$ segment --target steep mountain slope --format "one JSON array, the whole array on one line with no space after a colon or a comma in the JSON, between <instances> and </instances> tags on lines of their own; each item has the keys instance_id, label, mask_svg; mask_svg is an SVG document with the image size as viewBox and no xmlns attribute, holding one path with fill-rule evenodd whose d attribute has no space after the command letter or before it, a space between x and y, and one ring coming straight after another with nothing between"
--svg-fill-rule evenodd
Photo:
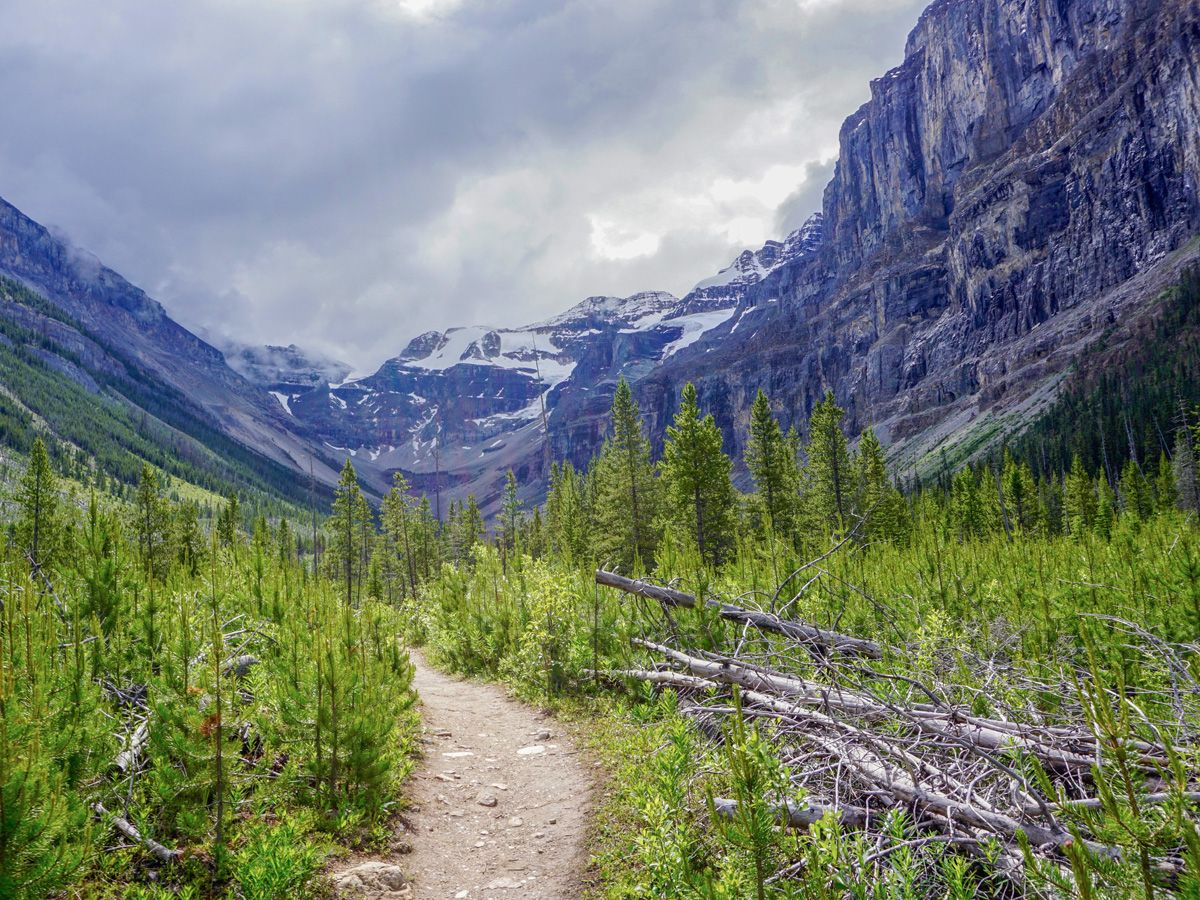
<instances>
[{"instance_id":1,"label":"steep mountain slope","mask_svg":"<svg viewBox=\"0 0 1200 900\"><path fill-rule=\"evenodd\" d=\"M297 470L307 471L311 455L316 478L328 483L336 481L336 459L322 451L288 421L276 401L227 367L221 353L172 321L158 304L113 272L0 200L0 280L0 333L4 334L3 384L17 423L39 420L54 433L94 454L101 451L116 474L128 478L135 472L137 459L147 459L182 477L199 478L210 487L255 486L298 498L307 491L294 476Z\"/></svg>"},{"instance_id":2,"label":"steep mountain slope","mask_svg":"<svg viewBox=\"0 0 1200 900\"><path fill-rule=\"evenodd\" d=\"M967 458L1028 423L1051 399L1072 362L1115 321L1154 313L1154 300L1200 252L1194 237L1200 230L1200 5L1193 0L939 0L927 9L909 39L904 64L872 84L872 97L842 128L840 158L824 199L825 237L818 251L779 267L749 290L744 302L760 312L736 333L718 328L701 352L681 354L638 386L656 434L669 419L680 384L692 379L725 428L743 422L757 387L768 389L785 421L802 426L815 400L829 386L848 409L850 429L876 425L897 462L920 471ZM579 421L561 424L566 446ZM740 429L730 429L730 443L740 444Z\"/></svg>"}]
</instances>

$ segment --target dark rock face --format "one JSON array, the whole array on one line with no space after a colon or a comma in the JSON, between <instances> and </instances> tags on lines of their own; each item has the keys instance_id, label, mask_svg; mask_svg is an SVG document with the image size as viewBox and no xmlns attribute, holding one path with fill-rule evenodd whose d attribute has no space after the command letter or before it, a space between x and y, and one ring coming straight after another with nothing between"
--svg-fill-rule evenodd
<instances>
[{"instance_id":1,"label":"dark rock face","mask_svg":"<svg viewBox=\"0 0 1200 900\"><path fill-rule=\"evenodd\" d=\"M771 394L787 424L802 426L815 400L829 386L848 409L851 430L875 425L900 463L916 467L944 449L961 458L982 448L984 432L1016 428L1041 406L1076 353L1118 318L1147 314L1158 291L1197 252L1193 237L1200 232L1200 4L1191 0L940 0L927 9L909 39L905 63L872 84L872 99L844 124L836 173L825 194L823 240L818 251L783 265L751 288L744 302L759 307L778 300L752 327L731 335L713 331L711 345L682 353L638 386L656 433L661 433L683 381L696 380L703 401L719 418L734 449L740 449L749 405L760 384Z\"/></svg>"}]
</instances>

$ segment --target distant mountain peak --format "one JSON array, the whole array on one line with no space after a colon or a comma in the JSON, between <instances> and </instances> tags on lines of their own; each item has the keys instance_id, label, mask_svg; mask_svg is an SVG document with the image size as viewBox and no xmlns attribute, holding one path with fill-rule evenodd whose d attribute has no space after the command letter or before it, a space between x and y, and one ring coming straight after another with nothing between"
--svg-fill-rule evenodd
<instances>
[{"instance_id":1,"label":"distant mountain peak","mask_svg":"<svg viewBox=\"0 0 1200 900\"><path fill-rule=\"evenodd\" d=\"M783 241L769 240L757 251L746 249L729 265L715 275L696 284L691 293L704 296L732 286L745 287L758 282L777 269L815 251L822 241L824 220L821 213L815 213L800 228L788 235Z\"/></svg>"}]
</instances>

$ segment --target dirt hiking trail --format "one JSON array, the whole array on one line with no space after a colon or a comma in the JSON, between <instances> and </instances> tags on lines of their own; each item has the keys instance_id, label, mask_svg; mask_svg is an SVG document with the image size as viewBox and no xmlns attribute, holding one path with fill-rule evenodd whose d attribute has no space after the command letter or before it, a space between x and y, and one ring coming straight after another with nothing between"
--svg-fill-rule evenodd
<instances>
[{"instance_id":1,"label":"dirt hiking trail","mask_svg":"<svg viewBox=\"0 0 1200 900\"><path fill-rule=\"evenodd\" d=\"M420 900L537 898L543 900L579 897L587 858L584 846L591 788L588 765L553 718L511 699L498 686L454 678L434 669L414 650L412 654L423 725L422 749L424 756L406 789L408 831L402 835L412 850L387 860L401 869L408 884L392 893L366 883L357 891L336 876L344 896L413 897Z\"/></svg>"}]
</instances>

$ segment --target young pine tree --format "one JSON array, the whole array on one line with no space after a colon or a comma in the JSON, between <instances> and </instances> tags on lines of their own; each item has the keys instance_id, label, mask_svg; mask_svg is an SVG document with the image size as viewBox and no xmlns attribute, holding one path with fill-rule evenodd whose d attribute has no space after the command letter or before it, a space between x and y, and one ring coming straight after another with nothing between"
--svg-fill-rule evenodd
<instances>
[{"instance_id":1,"label":"young pine tree","mask_svg":"<svg viewBox=\"0 0 1200 900\"><path fill-rule=\"evenodd\" d=\"M611 436L604 446L595 467L597 478L597 503L595 507L597 551L599 558L630 572L636 559L648 564L652 558L656 543L652 520L657 501L657 488L650 453L650 445L644 434L638 405L626 380L622 376L615 391L611 414Z\"/></svg>"},{"instance_id":2,"label":"young pine tree","mask_svg":"<svg viewBox=\"0 0 1200 900\"><path fill-rule=\"evenodd\" d=\"M1005 509L1008 516L1011 529L1019 533L1028 533L1036 531L1041 526L1041 512L1038 494L1038 487L1032 471L1028 464L1016 460L1006 449L1001 472L1001 480Z\"/></svg>"},{"instance_id":3,"label":"young pine tree","mask_svg":"<svg viewBox=\"0 0 1200 900\"><path fill-rule=\"evenodd\" d=\"M519 497L519 487L512 469L507 472L502 500L500 519L500 544L502 551L502 559L506 562L509 554L517 552L519 530L522 518L522 510L523 504Z\"/></svg>"},{"instance_id":4,"label":"young pine tree","mask_svg":"<svg viewBox=\"0 0 1200 900\"><path fill-rule=\"evenodd\" d=\"M1136 461L1131 457L1123 466L1118 484L1121 512L1146 520L1154 511L1154 500L1151 483L1144 475Z\"/></svg>"},{"instance_id":5,"label":"young pine tree","mask_svg":"<svg viewBox=\"0 0 1200 900\"><path fill-rule=\"evenodd\" d=\"M970 466L965 466L953 475L950 498L951 515L959 540L963 541L986 534L988 530L988 525L984 495L985 491L981 486L975 473Z\"/></svg>"},{"instance_id":6,"label":"young pine tree","mask_svg":"<svg viewBox=\"0 0 1200 900\"><path fill-rule=\"evenodd\" d=\"M731 481L731 462L722 450L722 436L712 416L701 416L695 386L689 382L682 391L681 404L673 425L668 427L661 468L663 480L677 527L693 541L703 560L712 565L719 565L734 542L734 517L736 496Z\"/></svg>"},{"instance_id":7,"label":"young pine tree","mask_svg":"<svg viewBox=\"0 0 1200 900\"><path fill-rule=\"evenodd\" d=\"M1181 510L1200 513L1200 467L1194 437L1189 427L1178 428L1173 453L1173 471L1176 493L1176 503Z\"/></svg>"},{"instance_id":8,"label":"young pine tree","mask_svg":"<svg viewBox=\"0 0 1200 900\"><path fill-rule=\"evenodd\" d=\"M614 558L608 554L629 546L617 536L615 551L610 542L614 536L606 534L597 540L598 547L593 547L585 480L568 461L560 465L552 465L550 485L546 505L547 526L549 530L549 541L554 552L570 566L592 557L594 551L602 563Z\"/></svg>"},{"instance_id":9,"label":"young pine tree","mask_svg":"<svg viewBox=\"0 0 1200 900\"><path fill-rule=\"evenodd\" d=\"M825 533L844 531L847 526L853 487L853 480L846 436L842 429L844 410L837 406L833 393L827 390L823 400L815 405L811 414L807 464L808 486L807 506L809 516L815 528Z\"/></svg>"},{"instance_id":10,"label":"young pine tree","mask_svg":"<svg viewBox=\"0 0 1200 900\"><path fill-rule=\"evenodd\" d=\"M408 495L409 485L403 474L397 470L393 477L393 485L383 500L381 522L386 539L385 548L404 579L410 596L417 596L417 570L412 538L413 499Z\"/></svg>"},{"instance_id":11,"label":"young pine tree","mask_svg":"<svg viewBox=\"0 0 1200 900\"><path fill-rule=\"evenodd\" d=\"M335 573L344 586L344 599L347 606L354 606L356 589L364 574L361 543L365 502L351 461L347 459L341 473L333 504L331 556Z\"/></svg>"},{"instance_id":12,"label":"young pine tree","mask_svg":"<svg viewBox=\"0 0 1200 900\"><path fill-rule=\"evenodd\" d=\"M865 541L902 542L908 537L908 510L904 499L899 490L889 480L883 448L872 428L867 430L861 437L857 458L858 507L862 530L861 539Z\"/></svg>"},{"instance_id":13,"label":"young pine tree","mask_svg":"<svg viewBox=\"0 0 1200 900\"><path fill-rule=\"evenodd\" d=\"M766 394L760 388L751 409L749 436L746 449L746 463L754 480L758 497L765 513L767 526L774 533L789 540L794 536L796 525L797 492L799 483L799 473L793 444L784 436L778 421L773 414Z\"/></svg>"},{"instance_id":14,"label":"young pine tree","mask_svg":"<svg viewBox=\"0 0 1200 900\"><path fill-rule=\"evenodd\" d=\"M1098 501L1094 482L1088 474L1079 455L1075 454L1072 460L1071 468L1065 479L1063 494L1064 519L1069 533L1078 535L1093 528L1097 517Z\"/></svg>"},{"instance_id":15,"label":"young pine tree","mask_svg":"<svg viewBox=\"0 0 1200 900\"><path fill-rule=\"evenodd\" d=\"M134 502L133 522L137 543L138 556L142 572L149 578L159 580L165 578L170 566L170 509L163 495L157 473L153 467L143 463Z\"/></svg>"},{"instance_id":16,"label":"young pine tree","mask_svg":"<svg viewBox=\"0 0 1200 900\"><path fill-rule=\"evenodd\" d=\"M45 570L57 562L63 536L57 482L45 444L40 436L34 440L30 460L19 489L19 511L16 527L17 544L27 556L35 570Z\"/></svg>"},{"instance_id":17,"label":"young pine tree","mask_svg":"<svg viewBox=\"0 0 1200 900\"><path fill-rule=\"evenodd\" d=\"M176 506L174 512L174 530L176 537L177 560L192 579L198 577L204 559L206 540L201 528L199 504L195 501L183 501Z\"/></svg>"}]
</instances>

